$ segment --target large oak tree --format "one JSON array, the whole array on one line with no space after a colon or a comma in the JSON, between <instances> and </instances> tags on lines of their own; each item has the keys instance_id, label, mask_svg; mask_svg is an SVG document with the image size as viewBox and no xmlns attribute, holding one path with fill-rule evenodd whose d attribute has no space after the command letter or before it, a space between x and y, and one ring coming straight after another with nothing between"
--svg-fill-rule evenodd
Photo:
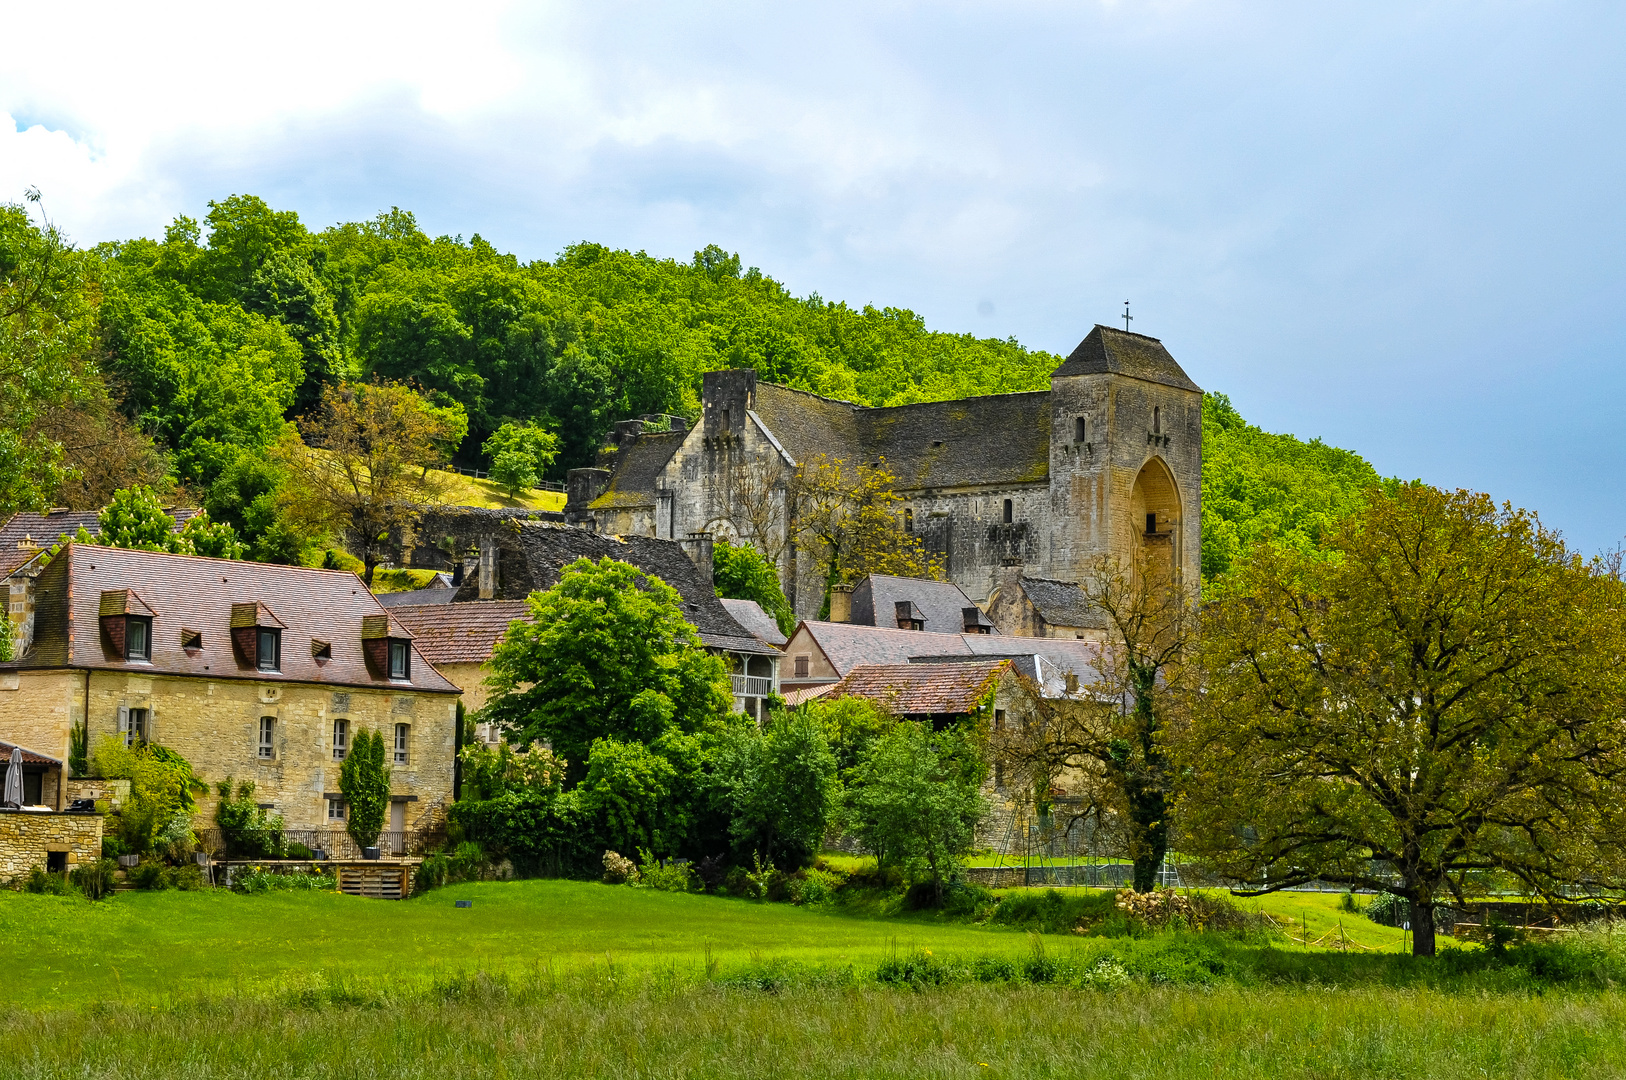
<instances>
[{"instance_id":1,"label":"large oak tree","mask_svg":"<svg viewBox=\"0 0 1626 1080\"><path fill-rule=\"evenodd\" d=\"M1185 791L1179 807L1188 846L1255 893L1318 879L1391 892L1410 901L1416 955L1433 955L1435 905L1503 883L1548 896L1599 891L1624 885L1621 855L1626 605L1622 583L1596 565L1586 565L1532 515L1467 491L1446 492L1418 483L1370 494L1367 508L1347 518L1313 555L1271 546L1258 548L1204 613L1204 649L1209 683L1182 749Z\"/></svg>"}]
</instances>

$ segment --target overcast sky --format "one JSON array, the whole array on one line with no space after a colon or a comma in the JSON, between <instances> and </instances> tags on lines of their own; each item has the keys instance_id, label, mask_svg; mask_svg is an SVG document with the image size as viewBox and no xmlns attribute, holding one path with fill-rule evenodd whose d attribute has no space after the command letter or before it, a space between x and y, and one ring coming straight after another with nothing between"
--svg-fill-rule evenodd
<instances>
[{"instance_id":1,"label":"overcast sky","mask_svg":"<svg viewBox=\"0 0 1626 1080\"><path fill-rule=\"evenodd\" d=\"M1358 450L1386 474L1476 488L1533 508L1588 553L1626 536L1626 441L1618 415L1626 392L1623 242L1626 238L1626 4L1553 2L1321 3L1129 2L756 5L598 2L575 5L282 3L259 13L227 13L245 5L26 5L0 0L0 199L37 184L52 217L80 243L159 233L177 212L202 217L209 199L254 192L316 227L408 207L430 233L478 234L530 260L584 239L681 258L714 241L805 295L914 308L934 328L1003 337L1061 353L1131 300L1135 330L1161 337L1199 385L1228 394L1252 422Z\"/></svg>"}]
</instances>

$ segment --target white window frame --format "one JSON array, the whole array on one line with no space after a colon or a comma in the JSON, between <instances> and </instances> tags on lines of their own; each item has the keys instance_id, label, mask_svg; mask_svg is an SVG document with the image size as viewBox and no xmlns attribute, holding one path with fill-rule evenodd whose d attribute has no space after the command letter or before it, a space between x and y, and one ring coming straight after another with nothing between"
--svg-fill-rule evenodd
<instances>
[{"instance_id":1,"label":"white window frame","mask_svg":"<svg viewBox=\"0 0 1626 1080\"><path fill-rule=\"evenodd\" d=\"M393 765L408 765L410 761L409 747L411 725L407 723L395 723L394 729Z\"/></svg>"},{"instance_id":2,"label":"white window frame","mask_svg":"<svg viewBox=\"0 0 1626 1080\"><path fill-rule=\"evenodd\" d=\"M152 655L152 620L146 617L136 616L127 616L125 627L125 661L130 662L150 662ZM131 630L138 626L140 627L142 639L142 649L138 652L131 648Z\"/></svg>"},{"instance_id":3,"label":"white window frame","mask_svg":"<svg viewBox=\"0 0 1626 1080\"><path fill-rule=\"evenodd\" d=\"M256 666L259 671L280 671L281 633L277 628L257 627L256 632ZM264 647L268 639L273 644L268 658L267 651Z\"/></svg>"},{"instance_id":4,"label":"white window frame","mask_svg":"<svg viewBox=\"0 0 1626 1080\"><path fill-rule=\"evenodd\" d=\"M347 806L343 798L327 798L327 821L332 822L344 823L347 819Z\"/></svg>"},{"instance_id":5,"label":"white window frame","mask_svg":"<svg viewBox=\"0 0 1626 1080\"><path fill-rule=\"evenodd\" d=\"M348 718L334 718L332 732L332 747L333 761L343 761L347 755L349 742L348 737Z\"/></svg>"},{"instance_id":6,"label":"white window frame","mask_svg":"<svg viewBox=\"0 0 1626 1080\"><path fill-rule=\"evenodd\" d=\"M270 760L275 758L274 744L276 717L272 716L261 716L259 720L258 747L257 757L262 760Z\"/></svg>"},{"instance_id":7,"label":"white window frame","mask_svg":"<svg viewBox=\"0 0 1626 1080\"><path fill-rule=\"evenodd\" d=\"M147 742L150 737L150 710L146 708L120 706L119 711L119 733L125 746L130 747Z\"/></svg>"},{"instance_id":8,"label":"white window frame","mask_svg":"<svg viewBox=\"0 0 1626 1080\"><path fill-rule=\"evenodd\" d=\"M406 640L388 639L387 656L388 677L393 680L410 681L410 645ZM401 659L398 670L396 663L397 656Z\"/></svg>"}]
</instances>

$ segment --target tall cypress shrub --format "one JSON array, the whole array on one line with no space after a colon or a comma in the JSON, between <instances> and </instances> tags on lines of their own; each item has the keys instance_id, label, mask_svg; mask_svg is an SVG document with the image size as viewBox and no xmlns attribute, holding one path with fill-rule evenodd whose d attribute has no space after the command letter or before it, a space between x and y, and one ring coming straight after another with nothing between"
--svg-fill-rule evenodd
<instances>
[{"instance_id":1,"label":"tall cypress shrub","mask_svg":"<svg viewBox=\"0 0 1626 1080\"><path fill-rule=\"evenodd\" d=\"M362 731L356 734L351 747L341 766L340 788L347 806L347 832L359 847L366 848L376 844L384 823L390 797L390 780L382 733Z\"/></svg>"}]
</instances>

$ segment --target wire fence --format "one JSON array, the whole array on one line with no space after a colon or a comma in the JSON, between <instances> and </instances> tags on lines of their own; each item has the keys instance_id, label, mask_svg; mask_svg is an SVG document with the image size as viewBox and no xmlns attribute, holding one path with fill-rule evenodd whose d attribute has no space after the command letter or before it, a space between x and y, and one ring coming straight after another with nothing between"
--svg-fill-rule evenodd
<instances>
[{"instance_id":1,"label":"wire fence","mask_svg":"<svg viewBox=\"0 0 1626 1080\"><path fill-rule=\"evenodd\" d=\"M448 464L433 466L440 471L445 471L478 479L491 479L488 471L484 470L464 468ZM540 480L533 486L534 490L538 490L556 493L566 493L566 485L562 482L546 480Z\"/></svg>"}]
</instances>

